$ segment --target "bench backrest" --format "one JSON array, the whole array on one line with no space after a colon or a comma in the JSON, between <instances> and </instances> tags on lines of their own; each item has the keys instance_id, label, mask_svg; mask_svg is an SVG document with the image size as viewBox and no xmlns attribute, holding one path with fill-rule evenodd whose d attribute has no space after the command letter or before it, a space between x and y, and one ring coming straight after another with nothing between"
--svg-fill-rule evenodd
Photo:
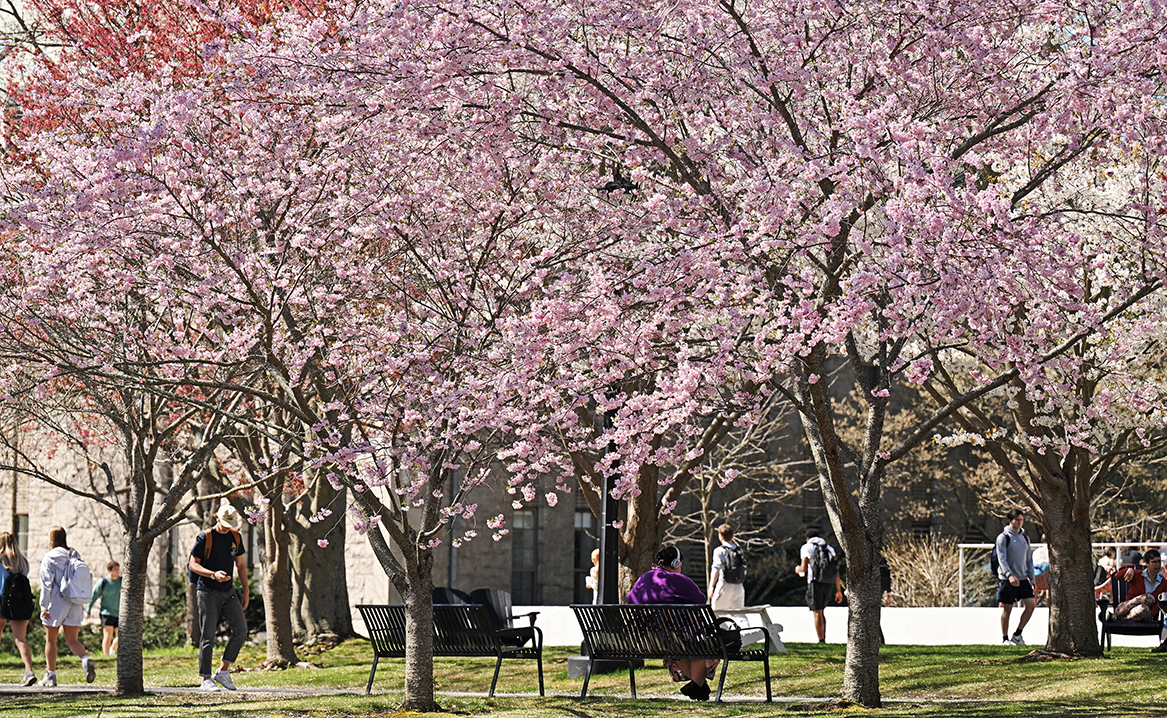
<instances>
[{"instance_id":1,"label":"bench backrest","mask_svg":"<svg viewBox=\"0 0 1167 718\"><path fill-rule=\"evenodd\" d=\"M500 650L499 640L496 635L487 609L481 605L468 604L464 605L434 605L434 617L433 634L434 656L496 656ZM405 655L406 618L404 605L358 605L358 609L367 628L374 650L379 657L401 657Z\"/></svg>"},{"instance_id":2,"label":"bench backrest","mask_svg":"<svg viewBox=\"0 0 1167 718\"><path fill-rule=\"evenodd\" d=\"M716 630L717 618L709 605L572 605L591 655L609 658L654 658L725 657L725 650Z\"/></svg>"}]
</instances>

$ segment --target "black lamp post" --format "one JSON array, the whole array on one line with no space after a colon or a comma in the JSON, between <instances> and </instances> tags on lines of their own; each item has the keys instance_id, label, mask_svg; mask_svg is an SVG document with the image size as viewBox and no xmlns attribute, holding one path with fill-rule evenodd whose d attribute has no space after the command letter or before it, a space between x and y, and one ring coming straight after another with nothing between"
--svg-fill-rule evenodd
<instances>
[{"instance_id":1,"label":"black lamp post","mask_svg":"<svg viewBox=\"0 0 1167 718\"><path fill-rule=\"evenodd\" d=\"M602 490L599 574L597 593L601 604L620 604L619 565L619 532L615 525L619 515L619 502L613 495L614 473L620 464L616 461L602 479ZM613 425L612 411L604 414L604 430L610 430ZM610 440L605 452L607 456L616 454L615 440Z\"/></svg>"}]
</instances>

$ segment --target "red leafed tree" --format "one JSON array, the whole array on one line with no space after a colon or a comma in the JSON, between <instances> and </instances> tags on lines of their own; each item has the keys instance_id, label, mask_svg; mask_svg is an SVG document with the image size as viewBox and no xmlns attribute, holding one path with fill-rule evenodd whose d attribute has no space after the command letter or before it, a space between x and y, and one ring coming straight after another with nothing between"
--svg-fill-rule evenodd
<instances>
[{"instance_id":1,"label":"red leafed tree","mask_svg":"<svg viewBox=\"0 0 1167 718\"><path fill-rule=\"evenodd\" d=\"M196 77L215 61L216 49L231 41L239 29L266 25L286 12L306 20L318 15L326 4L317 0L244 0L240 2L208 2L181 1L173 3L109 0L31 0L2 10L14 32L5 37L9 97L23 109L25 116L16 129L24 131L79 121L86 96L77 97L85 82L102 86L130 76L149 80L163 76Z\"/></svg>"}]
</instances>

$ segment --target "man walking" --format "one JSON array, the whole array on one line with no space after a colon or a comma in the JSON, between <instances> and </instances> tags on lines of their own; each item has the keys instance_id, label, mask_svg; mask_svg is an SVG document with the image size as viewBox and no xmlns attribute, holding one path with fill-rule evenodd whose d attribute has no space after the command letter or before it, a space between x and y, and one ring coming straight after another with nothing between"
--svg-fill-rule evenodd
<instances>
[{"instance_id":1,"label":"man walking","mask_svg":"<svg viewBox=\"0 0 1167 718\"><path fill-rule=\"evenodd\" d=\"M744 551L733 540L734 531L730 525L724 524L717 528L720 545L714 549L712 557L712 566L708 590L708 600L714 610L743 608L745 604L744 599L744 581L746 564Z\"/></svg>"},{"instance_id":2,"label":"man walking","mask_svg":"<svg viewBox=\"0 0 1167 718\"><path fill-rule=\"evenodd\" d=\"M230 664L235 661L248 633L244 612L249 602L249 588L245 562L243 558L245 551L239 532L240 516L232 506L225 504L218 509L216 525L211 529L199 534L190 556L189 569L197 578L197 602L200 620L199 667L202 691L218 691L220 686L229 690L237 690L229 674ZM212 674L213 643L220 618L226 618L230 628L230 635L218 671ZM242 584L242 597L238 596L233 586L233 572L237 568Z\"/></svg>"},{"instance_id":3,"label":"man walking","mask_svg":"<svg viewBox=\"0 0 1167 718\"><path fill-rule=\"evenodd\" d=\"M1002 610L1001 620L1002 642L1006 644L1025 645L1022 632L1032 615L1036 606L1034 590L1035 569L1029 540L1023 529L1025 514L1020 508L1014 508L1007 513L1008 523L996 540L994 551L997 567L997 576L999 581L998 602ZM1008 630L1010 616L1013 606L1018 600L1023 604L1023 611L1017 628L1010 638Z\"/></svg>"},{"instance_id":4,"label":"man walking","mask_svg":"<svg viewBox=\"0 0 1167 718\"><path fill-rule=\"evenodd\" d=\"M806 532L806 541L800 551L801 562L795 566L796 573L807 578L806 598L808 607L811 610L819 643L825 643L826 630L825 607L833 587L836 603L841 603L843 598L842 590L837 568L838 564L835 550L822 539L817 529L812 528Z\"/></svg>"}]
</instances>

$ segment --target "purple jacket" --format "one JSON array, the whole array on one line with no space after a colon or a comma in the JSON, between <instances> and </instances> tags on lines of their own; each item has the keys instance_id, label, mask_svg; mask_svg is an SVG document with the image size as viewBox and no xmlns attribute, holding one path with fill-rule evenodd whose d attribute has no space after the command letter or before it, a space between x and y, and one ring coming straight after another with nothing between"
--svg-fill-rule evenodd
<instances>
[{"instance_id":1,"label":"purple jacket","mask_svg":"<svg viewBox=\"0 0 1167 718\"><path fill-rule=\"evenodd\" d=\"M626 598L628 604L707 604L706 597L699 587L686 575L655 567L639 577Z\"/></svg>"}]
</instances>

